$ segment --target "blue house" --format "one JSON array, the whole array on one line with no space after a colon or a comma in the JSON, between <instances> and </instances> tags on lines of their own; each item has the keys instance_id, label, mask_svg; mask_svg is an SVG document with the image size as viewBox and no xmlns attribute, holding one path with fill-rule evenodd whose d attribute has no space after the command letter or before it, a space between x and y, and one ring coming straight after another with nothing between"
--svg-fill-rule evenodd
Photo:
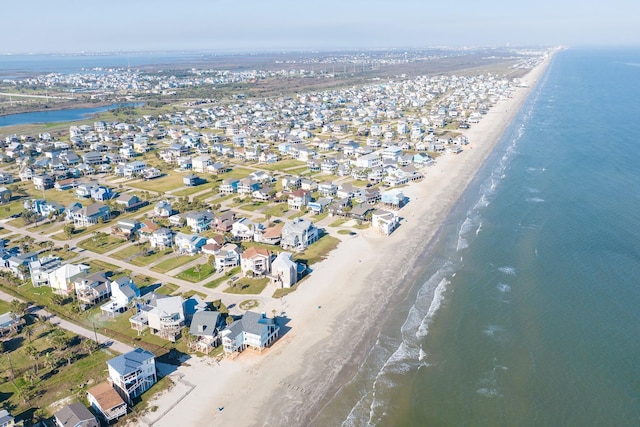
<instances>
[{"instance_id":1,"label":"blue house","mask_svg":"<svg viewBox=\"0 0 640 427\"><path fill-rule=\"evenodd\" d=\"M104 186L96 186L91 188L90 193L92 198L96 201L105 201L113 198L114 194L112 190L108 187Z\"/></svg>"}]
</instances>

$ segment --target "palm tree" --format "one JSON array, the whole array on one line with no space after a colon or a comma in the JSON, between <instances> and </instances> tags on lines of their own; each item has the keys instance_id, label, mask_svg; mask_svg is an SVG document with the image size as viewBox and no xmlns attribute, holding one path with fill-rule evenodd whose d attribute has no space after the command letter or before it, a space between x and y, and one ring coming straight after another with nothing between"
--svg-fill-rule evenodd
<instances>
[{"instance_id":1,"label":"palm tree","mask_svg":"<svg viewBox=\"0 0 640 427\"><path fill-rule=\"evenodd\" d=\"M57 356L52 352L47 352L45 356L45 363L47 367L51 370L52 370L57 366L58 360Z\"/></svg>"},{"instance_id":2,"label":"palm tree","mask_svg":"<svg viewBox=\"0 0 640 427\"><path fill-rule=\"evenodd\" d=\"M36 373L31 369L29 369L25 371L23 377L25 381L30 383L31 387L33 387L34 383L34 381L37 377Z\"/></svg>"},{"instance_id":3,"label":"palm tree","mask_svg":"<svg viewBox=\"0 0 640 427\"><path fill-rule=\"evenodd\" d=\"M30 344L32 341L32 337L34 334L33 326L31 325L24 328L23 331L24 334L27 338Z\"/></svg>"},{"instance_id":4,"label":"palm tree","mask_svg":"<svg viewBox=\"0 0 640 427\"><path fill-rule=\"evenodd\" d=\"M25 348L25 351L29 358L34 361L35 371L37 374L39 368L38 364L38 360L40 356L40 352L34 347L30 345Z\"/></svg>"},{"instance_id":5,"label":"palm tree","mask_svg":"<svg viewBox=\"0 0 640 427\"><path fill-rule=\"evenodd\" d=\"M82 342L82 348L87 351L91 356L96 347L96 343L93 340L89 339L84 339Z\"/></svg>"}]
</instances>

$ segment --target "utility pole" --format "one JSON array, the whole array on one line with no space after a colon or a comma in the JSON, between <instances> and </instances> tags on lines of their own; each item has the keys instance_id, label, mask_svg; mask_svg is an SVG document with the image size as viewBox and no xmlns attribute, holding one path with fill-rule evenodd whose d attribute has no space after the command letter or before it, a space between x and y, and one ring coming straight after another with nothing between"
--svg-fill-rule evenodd
<instances>
[{"instance_id":1,"label":"utility pole","mask_svg":"<svg viewBox=\"0 0 640 427\"><path fill-rule=\"evenodd\" d=\"M92 322L94 334L95 336L95 342L98 347L99 345L99 340L98 342L97 332L95 326L95 322Z\"/></svg>"}]
</instances>

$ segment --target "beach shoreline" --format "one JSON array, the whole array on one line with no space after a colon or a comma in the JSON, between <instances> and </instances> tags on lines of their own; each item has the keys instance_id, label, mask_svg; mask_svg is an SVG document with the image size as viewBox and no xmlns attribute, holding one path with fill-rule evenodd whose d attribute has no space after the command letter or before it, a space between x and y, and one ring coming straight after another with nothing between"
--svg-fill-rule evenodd
<instances>
[{"instance_id":1,"label":"beach shoreline","mask_svg":"<svg viewBox=\"0 0 640 427\"><path fill-rule=\"evenodd\" d=\"M343 242L323 261L315 265L313 273L297 290L272 306L259 308L267 313L277 310L285 321L280 340L261 354L246 351L234 360L225 359L218 364L204 359L192 358L171 375L175 378L177 389L154 398L151 405L160 408L158 413L147 414L141 421L153 426L187 425L205 425L231 423L238 425L313 425L318 414L357 370L372 346L383 322L389 315L388 308L406 297L412 283L419 273L415 267L417 259L426 255L451 210L482 167L522 107L551 60L550 56L520 80L527 86L518 88L510 99L501 100L476 124L462 132L470 141L460 154L445 154L439 157L435 165L427 169L424 180L402 189L411 201L399 213L403 218L401 226L390 236L381 236L369 229L352 236L340 236Z\"/></svg>"}]
</instances>

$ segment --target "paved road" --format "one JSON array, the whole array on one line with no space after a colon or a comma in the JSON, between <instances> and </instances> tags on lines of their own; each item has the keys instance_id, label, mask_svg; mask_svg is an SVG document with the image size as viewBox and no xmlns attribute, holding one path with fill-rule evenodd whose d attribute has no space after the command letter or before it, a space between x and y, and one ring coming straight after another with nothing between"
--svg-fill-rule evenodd
<instances>
[{"instance_id":1,"label":"paved road","mask_svg":"<svg viewBox=\"0 0 640 427\"><path fill-rule=\"evenodd\" d=\"M47 319L54 325L90 339L95 340L97 335L98 342L115 351L121 353L125 353L133 350L133 347L111 338L62 319L40 307L32 307L31 313ZM16 299L20 299L1 291L0 292L0 299L10 302Z\"/></svg>"},{"instance_id":2,"label":"paved road","mask_svg":"<svg viewBox=\"0 0 640 427\"><path fill-rule=\"evenodd\" d=\"M162 284L171 283L177 285L182 293L191 290L199 292L214 300L221 299L226 306L233 306L231 310L232 314L241 314L242 310L237 307L240 302L249 299L254 299L260 302L260 310L269 310L275 307L276 303L270 296L256 295L240 295L224 293L220 290L216 290L204 287L203 285L211 281L213 277L210 277L197 283L194 283L165 274L153 271L147 266L142 267L131 264L121 260L117 260L105 254L99 254L76 246L79 241L91 237L87 235L83 235L63 242L67 245L80 256L116 265L121 269L131 270L132 275L144 275L152 278ZM13 232L32 237L36 242L50 241L49 236L43 235L29 230L16 227L7 222L3 222L1 226ZM194 260L205 259L199 256L194 258ZM106 227L103 231L108 231L110 227Z\"/></svg>"}]
</instances>

